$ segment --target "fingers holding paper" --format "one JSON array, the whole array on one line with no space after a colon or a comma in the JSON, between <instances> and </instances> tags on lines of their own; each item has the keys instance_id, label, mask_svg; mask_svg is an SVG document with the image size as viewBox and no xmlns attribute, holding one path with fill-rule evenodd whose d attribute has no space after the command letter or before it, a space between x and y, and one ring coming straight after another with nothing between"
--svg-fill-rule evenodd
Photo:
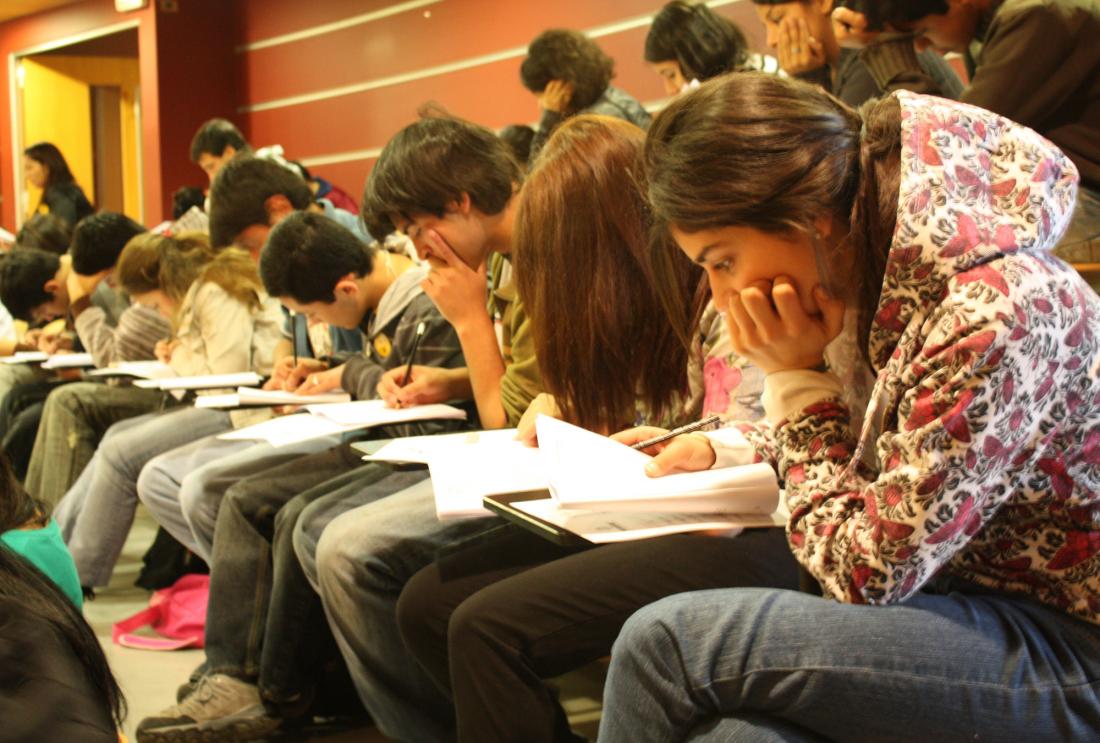
<instances>
[{"instance_id":1,"label":"fingers holding paper","mask_svg":"<svg viewBox=\"0 0 1100 743\"><path fill-rule=\"evenodd\" d=\"M534 447L538 446L536 426L536 419L540 414L560 419L561 413L553 396L546 393L540 393L529 405L518 424L516 439L528 446Z\"/></svg>"}]
</instances>

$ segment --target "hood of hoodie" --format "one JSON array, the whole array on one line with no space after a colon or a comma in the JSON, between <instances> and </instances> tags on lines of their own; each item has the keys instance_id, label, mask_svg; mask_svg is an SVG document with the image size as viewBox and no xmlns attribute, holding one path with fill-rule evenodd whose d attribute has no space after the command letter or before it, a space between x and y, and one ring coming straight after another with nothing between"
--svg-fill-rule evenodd
<instances>
[{"instance_id":1,"label":"hood of hoodie","mask_svg":"<svg viewBox=\"0 0 1100 743\"><path fill-rule=\"evenodd\" d=\"M370 318L366 335L370 338L387 326L396 318L402 314L410 302L422 293L421 283L426 277L429 271L428 266L413 266L398 276L382 295L377 308ZM389 260L389 255L379 251L378 255L380 260Z\"/></svg>"},{"instance_id":2,"label":"hood of hoodie","mask_svg":"<svg viewBox=\"0 0 1100 743\"><path fill-rule=\"evenodd\" d=\"M912 318L942 299L952 278L963 284L980 280L995 286L1003 281L995 271L982 269L983 265L1002 256L1023 252L1047 257L1067 227L1073 211L1078 179L1076 167L1056 146L1032 130L986 110L945 99L899 91L894 93L901 106L901 173L896 227L888 256L879 304L870 330L869 351L876 368L883 368Z\"/></svg>"}]
</instances>

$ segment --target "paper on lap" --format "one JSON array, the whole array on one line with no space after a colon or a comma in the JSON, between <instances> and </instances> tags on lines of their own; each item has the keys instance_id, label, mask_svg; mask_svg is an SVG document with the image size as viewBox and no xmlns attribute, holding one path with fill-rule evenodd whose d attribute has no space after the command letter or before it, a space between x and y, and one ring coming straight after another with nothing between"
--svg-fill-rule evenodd
<instances>
[{"instance_id":1,"label":"paper on lap","mask_svg":"<svg viewBox=\"0 0 1100 743\"><path fill-rule=\"evenodd\" d=\"M462 410L444 405L427 405L396 409L387 407L379 400L377 405L356 407L354 413L338 411L335 419L326 413L328 408L339 408L356 403L329 405L312 405L307 408L308 412L278 417L262 423L223 434L219 437L225 439L266 440L273 446L279 447L323 436L394 423L445 418L452 419L463 419L467 415Z\"/></svg>"}]
</instances>

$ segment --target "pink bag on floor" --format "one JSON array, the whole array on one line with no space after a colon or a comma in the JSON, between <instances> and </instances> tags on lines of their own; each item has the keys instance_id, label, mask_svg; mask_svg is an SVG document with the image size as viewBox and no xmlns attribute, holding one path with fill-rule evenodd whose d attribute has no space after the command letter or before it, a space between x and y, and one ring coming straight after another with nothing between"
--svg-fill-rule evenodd
<instances>
[{"instance_id":1,"label":"pink bag on floor","mask_svg":"<svg viewBox=\"0 0 1100 743\"><path fill-rule=\"evenodd\" d=\"M203 647L206 612L209 593L209 575L189 574L180 578L170 587L156 591L151 598L149 607L128 618L114 624L112 635L114 642L125 647L154 650L171 650ZM132 634L135 630L149 625L160 637L152 637Z\"/></svg>"}]
</instances>

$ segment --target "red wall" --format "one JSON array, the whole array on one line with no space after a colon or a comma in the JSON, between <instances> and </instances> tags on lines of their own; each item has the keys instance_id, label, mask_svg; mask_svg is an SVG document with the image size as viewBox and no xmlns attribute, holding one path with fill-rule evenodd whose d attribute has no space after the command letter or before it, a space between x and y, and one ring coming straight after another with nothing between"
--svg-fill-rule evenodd
<instances>
[{"instance_id":1,"label":"red wall","mask_svg":"<svg viewBox=\"0 0 1100 743\"><path fill-rule=\"evenodd\" d=\"M221 0L178 0L173 12L161 12L159 0L155 0L144 10L121 14L114 11L113 0L89 0L0 24L0 55L6 61L12 53L137 19L141 81L143 180L146 220L151 226L170 214L171 192L181 185L204 183L205 177L188 159L188 148L195 126L194 117L233 116L237 103L234 45L238 35L235 17ZM1 224L12 230L16 226L13 168L22 169L21 154L13 152L8 71L5 64L0 74L0 163Z\"/></svg>"},{"instance_id":2,"label":"red wall","mask_svg":"<svg viewBox=\"0 0 1100 743\"><path fill-rule=\"evenodd\" d=\"M416 119L416 111L424 102L435 101L451 112L494 128L538 119L536 99L520 85L518 70L528 41L548 27L568 27L590 32L635 18L642 23L600 35L596 40L616 61L616 84L647 103L664 97L660 80L641 60L649 17L664 0L443 0L369 22L255 50L246 46L408 3L404 0L153 0L149 9L125 14L115 13L112 0L88 0L0 25L0 53L4 55L130 19L138 19L141 68L146 221L153 224L169 213L171 192L182 185L204 183L205 177L188 159L189 142L196 128L208 118L221 115L237 122L255 146L280 143L289 155L358 196L377 152L398 129ZM7 70L0 72L0 153L0 190L3 225L15 227L12 166L21 167L21 157L12 157ZM343 95L324 95L326 91L380 81L510 51L514 56L454 71L436 71L419 79L401 81ZM758 50L763 36L749 0L729 0L715 10L736 20ZM296 102L281 99L319 94L319 100Z\"/></svg>"},{"instance_id":3,"label":"red wall","mask_svg":"<svg viewBox=\"0 0 1100 743\"><path fill-rule=\"evenodd\" d=\"M237 52L241 111L234 118L256 146L281 143L289 157L306 161L312 170L358 196L374 157L336 163L326 162L341 153L380 149L397 130L416 119L417 107L432 100L453 113L497 129L510 123L535 122L539 114L535 98L520 83L518 71L526 44L545 28L566 27L587 31L653 14L661 7L661 0L560 0L553 2L502 0L446 0L374 21L275 46ZM242 46L397 5L396 0L328 0L306 3L295 0L240 0L237 5ZM646 103L664 97L661 81L641 60L648 22L634 28L599 36L596 42L616 60L616 84ZM508 50L520 50L517 56L452 72L441 72L419 79L307 102L278 104L279 99L319 93L464 61ZM715 8L738 21L757 49L762 47L763 34L749 0L742 0Z\"/></svg>"}]
</instances>

